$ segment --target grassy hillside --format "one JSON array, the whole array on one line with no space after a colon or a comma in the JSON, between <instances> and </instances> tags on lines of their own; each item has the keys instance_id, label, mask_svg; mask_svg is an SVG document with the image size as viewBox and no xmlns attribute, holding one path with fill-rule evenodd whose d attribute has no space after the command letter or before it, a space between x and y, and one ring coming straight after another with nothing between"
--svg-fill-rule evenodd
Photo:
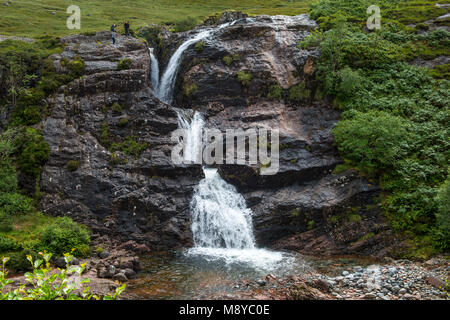
<instances>
[{"instance_id":1,"label":"grassy hillside","mask_svg":"<svg viewBox=\"0 0 450 320\"><path fill-rule=\"evenodd\" d=\"M125 20L129 20L133 29L150 23L165 24L171 24L192 18L199 22L211 15L228 10L241 10L251 15L262 14L278 14L293 15L305 13L311 0L230 0L226 1L218 0L135 0L131 1L109 0L81 0L75 2L71 0L12 0L9 6L0 5L0 34L5 35L36 37L43 35L65 35L77 32L89 32L101 30L108 30L112 23L120 24ZM75 3L81 7L81 30L67 30L66 25L66 20L69 15L66 12L66 8Z\"/></svg>"}]
</instances>

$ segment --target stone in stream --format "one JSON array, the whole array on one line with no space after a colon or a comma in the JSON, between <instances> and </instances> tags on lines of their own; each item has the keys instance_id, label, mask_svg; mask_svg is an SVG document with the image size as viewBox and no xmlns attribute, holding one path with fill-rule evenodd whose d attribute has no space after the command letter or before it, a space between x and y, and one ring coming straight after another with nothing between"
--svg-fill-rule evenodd
<instances>
[{"instance_id":1,"label":"stone in stream","mask_svg":"<svg viewBox=\"0 0 450 320\"><path fill-rule=\"evenodd\" d=\"M446 286L445 282L438 278L430 276L429 276L425 278L426 282L434 287L438 289L443 290Z\"/></svg>"},{"instance_id":2,"label":"stone in stream","mask_svg":"<svg viewBox=\"0 0 450 320\"><path fill-rule=\"evenodd\" d=\"M120 282L127 282L128 280L128 279L124 273L121 272L116 274L111 278L114 280L116 280Z\"/></svg>"}]
</instances>

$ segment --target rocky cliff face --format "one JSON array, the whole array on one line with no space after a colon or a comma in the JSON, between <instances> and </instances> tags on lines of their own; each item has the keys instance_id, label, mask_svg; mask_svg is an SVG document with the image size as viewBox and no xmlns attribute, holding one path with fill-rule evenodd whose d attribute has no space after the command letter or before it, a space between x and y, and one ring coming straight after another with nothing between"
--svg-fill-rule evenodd
<instances>
[{"instance_id":1,"label":"rocky cliff face","mask_svg":"<svg viewBox=\"0 0 450 320\"><path fill-rule=\"evenodd\" d=\"M222 129L263 127L280 129L280 172L272 176L259 176L257 167L229 165L220 166L219 171L224 179L235 185L244 196L255 214L253 219L258 245L282 249L291 249L310 254L386 253L389 231L374 200L378 189L352 171L333 174L334 167L342 162L333 145L332 128L341 115L324 102L315 98L314 63L320 52L300 50L296 44L317 26L305 15L293 17L263 16L248 18L241 14L228 14L221 17L221 22L237 21L187 49L179 69L175 93L175 106L198 110L205 115L207 126ZM170 133L178 127L174 109L155 98L148 79L150 71L148 48L138 40L119 37L117 48L110 44L109 33L101 32L94 36L73 36L62 39L67 44L62 55L54 56L55 65L63 71L62 59L78 57L85 61L87 74L62 89L51 101L51 115L43 122L44 136L51 146L51 156L41 177L41 189L45 194L41 203L44 211L56 214L68 214L92 227L95 232L112 234L146 243L154 247L181 247L191 244L189 203L193 189L204 176L199 165L175 167L170 160ZM156 47L162 69L176 48L197 31L175 34L151 26L152 33L147 31L149 44ZM111 142L123 143L129 137L147 147L139 156L109 151ZM131 59L131 69L118 71L116 66L124 58ZM70 172L66 165L69 160L79 161L78 169ZM121 111L111 107L116 101L122 106Z\"/></svg>"},{"instance_id":2,"label":"rocky cliff face","mask_svg":"<svg viewBox=\"0 0 450 320\"><path fill-rule=\"evenodd\" d=\"M62 54L53 56L55 65L63 71L63 58L72 59L76 56L84 61L86 66L85 75L59 91L50 101L51 113L43 124L44 137L50 145L51 154L41 176L41 191L46 193L41 202L43 211L54 214L67 214L92 227L95 233L106 233L126 239L142 241L154 246L173 246L188 245L191 241L190 235L188 206L193 188L202 177L200 166L173 167L170 157L170 133L177 128L177 117L172 107L164 104L154 97L152 90L148 87L149 55L147 46L138 40L119 37L117 47L111 46L109 33L102 32L93 37L73 36L62 39L66 45ZM108 145L126 142L127 138L147 148L137 157L120 151L112 152L108 150ZM117 71L119 62L126 57L132 61L130 69ZM72 160L80 163L75 171L68 170L67 163Z\"/></svg>"}]
</instances>

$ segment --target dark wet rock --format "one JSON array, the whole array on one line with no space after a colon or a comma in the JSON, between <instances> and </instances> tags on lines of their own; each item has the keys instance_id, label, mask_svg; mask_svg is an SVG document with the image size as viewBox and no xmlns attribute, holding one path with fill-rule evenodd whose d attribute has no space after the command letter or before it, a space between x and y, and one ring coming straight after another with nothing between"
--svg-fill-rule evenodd
<instances>
[{"instance_id":1,"label":"dark wet rock","mask_svg":"<svg viewBox=\"0 0 450 320\"><path fill-rule=\"evenodd\" d=\"M126 277L125 273L119 273L115 274L112 278L114 280L121 282L127 282L128 280L127 275Z\"/></svg>"},{"instance_id":2,"label":"dark wet rock","mask_svg":"<svg viewBox=\"0 0 450 320\"><path fill-rule=\"evenodd\" d=\"M128 268L124 270L124 272L125 276L129 279L133 279L136 278L136 272L132 269Z\"/></svg>"},{"instance_id":3,"label":"dark wet rock","mask_svg":"<svg viewBox=\"0 0 450 320\"><path fill-rule=\"evenodd\" d=\"M109 32L100 32L93 36L73 35L62 39L66 45L62 53L52 56L56 65L64 59L72 59L76 56L85 62L86 68L84 76L60 89L59 93L48 100L52 110L43 123L43 134L50 147L50 158L43 170L41 177L41 189L44 194L41 201L42 211L55 215L68 215L78 221L90 226L94 233L108 234L124 240L136 241L135 251L141 254L149 251L148 246L164 248L189 245L191 242L188 207L193 188L202 177L201 166L173 166L170 155L172 143L170 137L171 132L178 128L175 109L157 100L148 86L149 56L147 46L138 40L119 36L117 48L111 45ZM135 141L146 146L139 156L125 154L121 151L111 152L108 148L112 142L120 143L131 137ZM118 71L116 66L124 57L132 60L131 69ZM79 168L74 172L67 170L66 164L70 160L79 160ZM125 116L128 120L126 126L119 126L119 120ZM110 109L116 102L122 107L120 112Z\"/></svg>"},{"instance_id":4,"label":"dark wet rock","mask_svg":"<svg viewBox=\"0 0 450 320\"><path fill-rule=\"evenodd\" d=\"M70 265L78 265L80 264L80 260L78 258L74 257L73 258L70 262Z\"/></svg>"},{"instance_id":5,"label":"dark wet rock","mask_svg":"<svg viewBox=\"0 0 450 320\"><path fill-rule=\"evenodd\" d=\"M446 288L446 283L440 279L435 277L429 276L427 278L426 276L426 281L431 285L436 288L439 289L444 290L442 289Z\"/></svg>"},{"instance_id":6,"label":"dark wet rock","mask_svg":"<svg viewBox=\"0 0 450 320\"><path fill-rule=\"evenodd\" d=\"M62 257L58 258L55 262L55 266L59 268L66 268L66 262L64 257Z\"/></svg>"},{"instance_id":7,"label":"dark wet rock","mask_svg":"<svg viewBox=\"0 0 450 320\"><path fill-rule=\"evenodd\" d=\"M103 251L98 254L101 259L105 259L106 258L110 255L109 251L103 250L105 251Z\"/></svg>"},{"instance_id":8,"label":"dark wet rock","mask_svg":"<svg viewBox=\"0 0 450 320\"><path fill-rule=\"evenodd\" d=\"M106 272L105 276L106 278L110 278L114 276L115 275L117 271L115 266L114 265L110 265L106 268Z\"/></svg>"}]
</instances>

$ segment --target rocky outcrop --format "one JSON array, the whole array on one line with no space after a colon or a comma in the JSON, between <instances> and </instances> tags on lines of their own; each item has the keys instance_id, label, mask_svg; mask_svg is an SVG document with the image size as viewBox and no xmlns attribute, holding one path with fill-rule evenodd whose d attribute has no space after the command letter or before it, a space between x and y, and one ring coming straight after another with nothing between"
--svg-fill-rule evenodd
<instances>
[{"instance_id":1,"label":"rocky outcrop","mask_svg":"<svg viewBox=\"0 0 450 320\"><path fill-rule=\"evenodd\" d=\"M314 63L320 52L299 49L297 43L318 26L306 15L290 17L278 16L261 16L249 18L245 15L236 13L225 15L198 28L216 28L212 34L184 52L176 84L174 106L199 110L205 115L207 126L225 130L229 128L277 128L281 135L280 169L276 175L260 176L258 166L221 165L219 173L243 194L254 213L253 221L258 245L281 249L290 249L310 254L374 253L382 255L388 250L389 232L374 198L378 189L353 171L333 173L334 168L342 162L333 144L332 128L339 119L340 113L315 96ZM146 244L152 248L174 248L191 245L189 202L194 188L203 177L200 165L174 166L169 155L173 144L169 134L178 127L175 109L154 97L148 77L150 72L148 48L144 42L119 36L116 47L111 44L109 32L101 32L93 36L76 35L64 38L64 52L52 57L56 68L65 73L64 60L82 59L86 65L84 75L61 89L49 101L52 111L42 124L44 136L51 148L50 158L41 175L42 207L45 212L60 215L67 214L91 227L94 232ZM141 31L155 50L162 70L173 52L184 41L200 30L174 34L163 28L150 26ZM126 58L131 61L129 69L118 70L119 62ZM72 160L79 165L69 170L67 163ZM218 27L223 22L231 25Z\"/></svg>"},{"instance_id":2,"label":"rocky outcrop","mask_svg":"<svg viewBox=\"0 0 450 320\"><path fill-rule=\"evenodd\" d=\"M305 15L292 17L274 16L242 17L230 26L223 28L204 40L203 46L193 47L186 50L180 69L175 95L177 105L201 111L207 117L207 126L225 131L230 128L259 128L278 129L280 134L280 167L277 174L268 176L259 175L261 164L245 166L229 164L219 165L219 172L224 179L236 186L246 199L254 214L253 221L258 246L295 250L307 254L386 254L390 249L391 234L374 199L379 189L353 171L334 174L335 166L342 163L334 144L332 129L340 117L340 112L315 95L314 63L320 52L299 49L298 43L318 26Z\"/></svg>"},{"instance_id":3,"label":"rocky outcrop","mask_svg":"<svg viewBox=\"0 0 450 320\"><path fill-rule=\"evenodd\" d=\"M41 175L41 190L44 194L40 204L44 212L59 215L67 215L90 226L95 233L106 233L127 240L131 239L146 243L154 247L172 247L191 244L188 206L193 188L202 177L200 166L175 167L171 162L170 153L171 148L170 133L177 128L177 119L174 109L156 99L148 86L149 56L146 44L136 40L119 36L117 46L110 45L110 35L105 31L92 36L70 36L61 40L66 44L62 53L52 57L55 65L63 73L65 68L60 63L66 59L82 59L85 64L85 75L63 88L49 100L51 112L42 124L44 137L51 147L50 158ZM118 70L119 61L126 58L132 61L130 69ZM77 168L70 170L67 165L69 161L75 161ZM142 149L140 154L134 151L137 146Z\"/></svg>"}]
</instances>

